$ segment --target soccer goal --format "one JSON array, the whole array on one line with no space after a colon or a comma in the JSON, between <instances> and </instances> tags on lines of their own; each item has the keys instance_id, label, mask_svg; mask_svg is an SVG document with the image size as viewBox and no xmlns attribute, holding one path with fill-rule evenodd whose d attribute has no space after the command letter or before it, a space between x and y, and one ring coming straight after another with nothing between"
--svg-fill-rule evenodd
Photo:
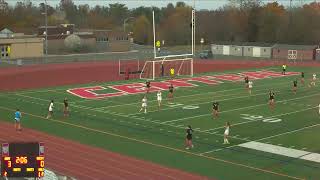
<instances>
[{"instance_id":1,"label":"soccer goal","mask_svg":"<svg viewBox=\"0 0 320 180\"><path fill-rule=\"evenodd\" d=\"M139 59L135 58L131 58L133 59L119 59L118 63L119 75L125 74L127 71L131 73L132 74L137 74L141 72L141 68L142 68L140 64L141 63Z\"/></svg>"},{"instance_id":2,"label":"soccer goal","mask_svg":"<svg viewBox=\"0 0 320 180\"><path fill-rule=\"evenodd\" d=\"M170 69L174 69L174 75L179 77L184 76L193 76L193 58L182 58L180 59L174 59L166 60L168 59L150 61L146 61L141 71L140 75L140 79L150 80L154 80L157 78L163 78L170 77Z\"/></svg>"}]
</instances>

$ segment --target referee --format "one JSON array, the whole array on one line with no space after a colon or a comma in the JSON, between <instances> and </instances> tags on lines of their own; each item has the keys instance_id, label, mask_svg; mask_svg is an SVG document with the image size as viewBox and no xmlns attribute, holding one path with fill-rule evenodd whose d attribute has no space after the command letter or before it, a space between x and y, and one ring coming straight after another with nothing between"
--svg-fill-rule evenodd
<instances>
[{"instance_id":1,"label":"referee","mask_svg":"<svg viewBox=\"0 0 320 180\"><path fill-rule=\"evenodd\" d=\"M286 69L287 66L284 64L282 66L282 74L285 75Z\"/></svg>"}]
</instances>

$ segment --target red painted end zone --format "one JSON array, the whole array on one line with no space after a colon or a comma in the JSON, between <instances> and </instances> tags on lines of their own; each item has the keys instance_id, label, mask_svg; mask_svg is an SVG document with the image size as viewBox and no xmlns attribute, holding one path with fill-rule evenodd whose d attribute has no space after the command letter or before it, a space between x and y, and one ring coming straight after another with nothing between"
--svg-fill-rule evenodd
<instances>
[{"instance_id":1,"label":"red painted end zone","mask_svg":"<svg viewBox=\"0 0 320 180\"><path fill-rule=\"evenodd\" d=\"M118 61L105 61L103 62L95 62L73 63L56 64L36 65L20 67L9 67L0 69L0 91L9 91L21 89L30 89L48 87L52 87L64 85L81 84L96 82L101 82L122 80L125 78L118 74ZM229 60L225 61L221 60L194 60L194 73L199 73L230 70L245 68L255 68L281 64L281 62L265 61L249 61ZM320 66L320 63L306 63L292 64L288 63L289 66ZM139 75L131 75L131 78L137 78Z\"/></svg>"},{"instance_id":2,"label":"red painted end zone","mask_svg":"<svg viewBox=\"0 0 320 180\"><path fill-rule=\"evenodd\" d=\"M167 90L170 84L173 84L174 87L193 87L198 86L193 82L209 85L218 85L224 82L219 80L230 81L238 81L242 80L244 76L248 76L251 79L262 79L276 77L283 77L295 75L299 75L299 72L287 72L286 75L282 75L281 73L272 71L255 71L250 72L244 72L237 74L227 74L212 76L205 76L186 78L178 79L174 80L170 80L159 82L151 82L151 86L148 92L154 92L158 91ZM92 91L106 89L105 87L99 86L69 89L68 92L76 96L87 99L98 99L110 97L126 95L131 94L136 94L145 93L147 90L144 83L133 83L129 84L125 84L109 86L107 87L119 91L115 93L110 93L98 94Z\"/></svg>"}]
</instances>

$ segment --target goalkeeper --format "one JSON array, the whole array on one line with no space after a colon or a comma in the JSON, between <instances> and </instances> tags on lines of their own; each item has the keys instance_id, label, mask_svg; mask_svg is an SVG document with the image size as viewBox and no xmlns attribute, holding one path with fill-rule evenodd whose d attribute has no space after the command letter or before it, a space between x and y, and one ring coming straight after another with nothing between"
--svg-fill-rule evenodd
<instances>
[{"instance_id":1,"label":"goalkeeper","mask_svg":"<svg viewBox=\"0 0 320 180\"><path fill-rule=\"evenodd\" d=\"M174 68L170 68L170 75L173 80L175 73L175 72Z\"/></svg>"}]
</instances>

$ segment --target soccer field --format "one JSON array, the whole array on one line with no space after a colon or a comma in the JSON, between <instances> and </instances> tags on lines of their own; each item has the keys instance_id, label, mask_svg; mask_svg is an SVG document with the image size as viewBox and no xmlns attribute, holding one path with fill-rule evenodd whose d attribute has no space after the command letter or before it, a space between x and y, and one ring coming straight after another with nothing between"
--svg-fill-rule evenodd
<instances>
[{"instance_id":1,"label":"soccer field","mask_svg":"<svg viewBox=\"0 0 320 180\"><path fill-rule=\"evenodd\" d=\"M145 83L141 80L133 80L127 81L69 86L2 93L0 95L0 119L13 123L13 114L17 107L23 112L22 126L31 128L68 139L120 153L216 179L233 180L254 178L255 180L302 179L320 179L320 144L318 143L320 135L320 119L319 108L320 98L319 83L314 87L308 87L307 83L314 72L320 76L318 67L289 67L289 72L297 72L289 75L256 79L251 78L253 82L253 92L250 96L244 86L243 77L239 81L221 80L224 78L246 72L254 76L253 72L270 71L280 73L279 67L271 67L267 69L254 69L202 74L197 76L217 76L221 78L210 81L188 81L190 87L176 87L174 94L174 104L169 104L166 100L168 89L163 90L163 104L159 112L156 98L157 88L147 94L148 102L148 114L138 113L144 93L138 93L141 88L129 94L115 89L131 88L138 83ZM194 148L189 150L184 147L186 125L191 125L194 130L193 138ZM97 99L93 97L87 99L79 97L75 92L89 92L83 89L93 87L90 94L118 94L111 97ZM231 122L229 145L223 145L223 135L225 122ZM55 102L55 110L54 117L50 119L45 119L49 103L52 98ZM63 118L63 101L65 97L69 100L71 113L69 118ZM212 118L211 106L213 101L218 101L220 105L220 113L218 118ZM271 110L268 105L269 93L270 88L275 91L275 109ZM293 80L298 78L298 89L296 94L292 93ZM301 71L305 72L306 80L305 85L300 84L300 75Z\"/></svg>"}]
</instances>

